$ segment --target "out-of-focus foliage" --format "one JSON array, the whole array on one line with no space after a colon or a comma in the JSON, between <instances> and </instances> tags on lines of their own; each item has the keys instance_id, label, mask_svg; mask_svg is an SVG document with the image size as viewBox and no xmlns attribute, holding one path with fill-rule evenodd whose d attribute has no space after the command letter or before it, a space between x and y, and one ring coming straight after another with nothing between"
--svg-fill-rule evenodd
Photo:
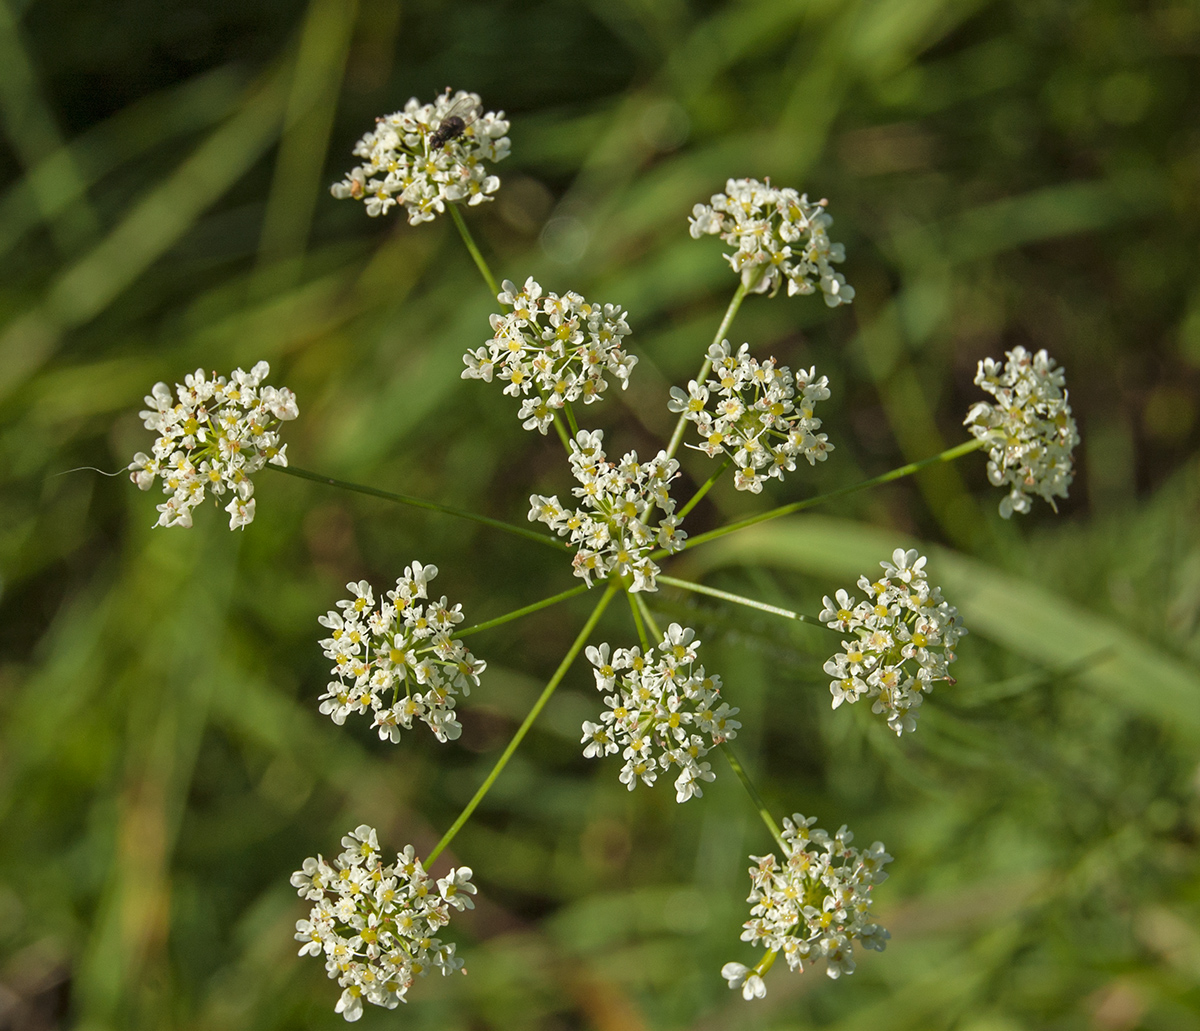
<instances>
[{"instance_id":1,"label":"out-of-focus foliage","mask_svg":"<svg viewBox=\"0 0 1200 1031\"><path fill-rule=\"evenodd\" d=\"M490 670L464 711L463 741L444 748L416 733L393 747L316 714L324 673L316 621L352 578L386 584L413 558L440 566L439 586L480 620L572 585L564 562L521 540L263 472L256 522L235 537L212 509L192 532L153 530L153 497L77 466L119 469L149 441L135 414L154 381L266 359L302 405L287 434L295 464L522 521L529 491L561 492L569 480L557 443L520 430L508 398L458 376L463 351L484 341L491 303L447 220L413 229L327 195L374 116L451 85L476 91L514 122L499 200L467 215L499 274L627 306L640 362L625 398L586 410L622 448L653 449L670 431L666 389L692 377L734 284L715 241L688 238L685 215L733 176L765 177L829 198L856 303L830 312L814 299L750 298L734 326L734 342L829 375L835 392L820 413L838 451L818 470L795 475L774 501L838 486L960 441L976 360L1020 343L1063 363L1084 437L1079 477L1064 511L1001 523L978 457L686 555L667 570L810 611L909 537L933 542L930 574L967 618L956 686L938 685L915 733L898 743L858 705L832 712L821 666L831 635L661 591L655 610L694 621L744 723L740 749L778 815L798 810L886 843L896 860L876 902L894 940L847 979L772 971L767 1000L747 1006L718 976L723 961L743 960L747 854L770 844L728 770L696 801L677 807L669 791L624 792L611 765L581 759L577 729L601 704L579 666L451 851L478 874L480 907L459 924L469 977L418 983L403 1011L366 1013L363 1027L668 1029L1188 1029L1200 1023L1200 769L1200 411L1200 12L1187 1L605 0L542 3L271 0L247 4L0 0L0 559L3 569L0 686L0 1028L337 1028L336 991L314 960L295 958L290 871L364 821L391 847L429 848L473 791L582 622L579 600L472 639ZM773 500L737 495L725 483L696 512L703 527ZM603 636L631 644L630 619L614 605ZM699 483L709 467L689 452L684 472Z\"/></svg>"}]
</instances>

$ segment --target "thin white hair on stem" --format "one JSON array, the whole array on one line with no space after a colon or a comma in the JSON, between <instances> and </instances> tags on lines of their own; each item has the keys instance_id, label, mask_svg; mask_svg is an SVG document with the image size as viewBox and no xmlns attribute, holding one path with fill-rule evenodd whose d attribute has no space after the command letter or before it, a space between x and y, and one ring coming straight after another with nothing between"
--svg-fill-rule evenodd
<instances>
[{"instance_id":1,"label":"thin white hair on stem","mask_svg":"<svg viewBox=\"0 0 1200 1031\"><path fill-rule=\"evenodd\" d=\"M125 475L126 471L125 469L109 472L93 466L81 466L50 474L48 478L52 478L82 471L91 471L107 477L115 477Z\"/></svg>"}]
</instances>

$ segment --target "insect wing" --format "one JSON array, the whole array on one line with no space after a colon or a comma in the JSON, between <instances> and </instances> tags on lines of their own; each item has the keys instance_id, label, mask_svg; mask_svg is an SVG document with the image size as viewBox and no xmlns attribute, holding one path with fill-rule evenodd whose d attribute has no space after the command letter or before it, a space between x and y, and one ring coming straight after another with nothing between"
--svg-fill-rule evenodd
<instances>
[{"instance_id":1,"label":"insect wing","mask_svg":"<svg viewBox=\"0 0 1200 1031\"><path fill-rule=\"evenodd\" d=\"M439 125L443 124L451 118L460 118L464 125L469 125L477 119L481 111L481 102L470 94L464 94L452 103L448 109L440 115Z\"/></svg>"}]
</instances>

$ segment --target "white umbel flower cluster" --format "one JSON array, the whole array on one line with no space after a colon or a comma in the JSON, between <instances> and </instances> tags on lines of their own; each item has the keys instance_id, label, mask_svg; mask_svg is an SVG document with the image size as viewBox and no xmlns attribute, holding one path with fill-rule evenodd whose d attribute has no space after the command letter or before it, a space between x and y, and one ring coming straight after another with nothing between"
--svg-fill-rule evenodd
<instances>
[{"instance_id":1,"label":"white umbel flower cluster","mask_svg":"<svg viewBox=\"0 0 1200 1031\"><path fill-rule=\"evenodd\" d=\"M446 597L426 604L428 583L438 574L436 566L412 562L376 609L371 586L365 581L346 585L353 597L341 601L318 622L333 633L320 642L326 657L334 661L331 673L336 676L320 699L320 710L340 726L350 713L371 713L381 739L399 742L401 728L410 731L415 717L425 722L441 742L459 738L462 729L453 712L458 694L468 695L471 685L477 686L486 665L450 634L463 617L460 604L449 608Z\"/></svg>"},{"instance_id":2,"label":"white umbel flower cluster","mask_svg":"<svg viewBox=\"0 0 1200 1031\"><path fill-rule=\"evenodd\" d=\"M499 162L510 152L509 125L502 113L482 112L478 94L448 90L431 104L422 104L415 98L410 99L402 111L378 118L375 130L364 135L352 152L364 162L350 171L342 182L333 185L330 192L339 199L352 198L364 201L368 216L385 215L394 205L404 205L411 225L430 221L443 212L447 203L478 204L492 199L501 181L487 170L485 162Z\"/></svg>"},{"instance_id":3,"label":"white umbel flower cluster","mask_svg":"<svg viewBox=\"0 0 1200 1031\"><path fill-rule=\"evenodd\" d=\"M590 585L592 575L599 579L629 574L633 577L631 591L656 591L659 568L649 556L657 545L672 553L682 548L686 535L679 527L668 485L678 472L679 463L662 451L651 461L641 463L635 451L627 453L619 464L608 461L603 448L603 431L580 431L570 443L570 465L580 485L572 490L575 496L582 499L585 507L573 510L564 507L555 496L531 495L529 520L543 522L578 548L573 563L574 573Z\"/></svg>"},{"instance_id":4,"label":"white umbel flower cluster","mask_svg":"<svg viewBox=\"0 0 1200 1031\"><path fill-rule=\"evenodd\" d=\"M392 1010L405 999L414 980L436 969L446 976L462 968L453 943L444 943L434 935L450 922L450 911L475 908L469 896L476 893L469 866L452 869L435 883L409 844L393 864L383 864L375 829L363 824L342 839L344 850L331 865L320 856L307 859L290 880L302 898L314 902L308 919L297 921L295 938L302 943L299 955L324 956L328 975L344 989L334 1010L350 1022L361 1018L364 1001Z\"/></svg>"},{"instance_id":5,"label":"white umbel flower cluster","mask_svg":"<svg viewBox=\"0 0 1200 1031\"><path fill-rule=\"evenodd\" d=\"M930 692L934 681L952 681L947 666L956 659L954 647L967 630L960 624L958 610L943 600L939 587L930 587L925 574L926 559L915 550L895 549L892 562L881 562L885 575L873 583L864 574L857 585L867 596L861 603L840 588L832 601L827 595L819 619L832 628L855 634L854 639L842 641L843 650L824 663L825 672L835 678L831 683L833 709L864 696L873 700L872 712L886 714L888 725L897 735L914 730L923 692Z\"/></svg>"},{"instance_id":6,"label":"white umbel flower cluster","mask_svg":"<svg viewBox=\"0 0 1200 1031\"><path fill-rule=\"evenodd\" d=\"M853 300L854 290L831 265L845 260L844 245L831 243L827 231L833 220L825 211L825 200L813 204L793 189L778 189L753 179L729 179L724 193L714 194L709 205L696 204L689 219L691 237L715 234L737 249L725 256L737 273L748 290L775 293L786 279L789 295L810 294L819 288L830 308Z\"/></svg>"},{"instance_id":7,"label":"white umbel flower cluster","mask_svg":"<svg viewBox=\"0 0 1200 1031\"><path fill-rule=\"evenodd\" d=\"M209 491L218 498L232 495L224 510L230 514L230 530L252 523L256 511L251 476L268 463L287 466L286 445L280 445L278 426L299 416L295 395L288 389L261 385L270 372L268 362L260 361L248 373L239 368L227 379L200 369L186 376L173 395L166 383L158 382L144 400L149 408L139 413L146 428L158 433L151 456L139 451L128 468L131 480L142 490L149 490L158 477L169 500L156 508L160 514L156 526L192 527L192 510L203 502Z\"/></svg>"},{"instance_id":8,"label":"white umbel flower cluster","mask_svg":"<svg viewBox=\"0 0 1200 1031\"><path fill-rule=\"evenodd\" d=\"M751 920L745 923L741 939L752 944L764 943L768 951L758 965L749 968L733 961L721 969L731 988L740 988L746 1001L766 995L762 977L781 951L791 970L803 970L803 963L825 958L828 977L835 978L854 973L853 944L883 952L890 933L870 920L871 888L888 877L882 868L893 859L878 841L862 852L850 846L854 836L844 826L832 837L820 829L810 830L816 819L796 814L785 820L782 836L788 848L782 866L774 854L752 858Z\"/></svg>"},{"instance_id":9,"label":"white umbel flower cluster","mask_svg":"<svg viewBox=\"0 0 1200 1031\"><path fill-rule=\"evenodd\" d=\"M824 433L818 433L822 421L813 414L816 402L830 398L827 377L815 378L815 367L792 374L787 366L777 366L773 357L761 363L749 355L749 344L744 344L733 354L728 339L708 349L713 376L703 384L690 380L687 392L672 386L668 408L695 423L703 442L692 447L712 457L724 453L732 456L736 465L735 488L759 493L765 480L795 470L797 457L807 459L810 465L824 460L833 448ZM708 409L712 399L715 411Z\"/></svg>"},{"instance_id":10,"label":"white umbel flower cluster","mask_svg":"<svg viewBox=\"0 0 1200 1031\"><path fill-rule=\"evenodd\" d=\"M1073 449L1080 439L1070 407L1062 368L1057 366L1044 349L1032 354L1019 346L1007 352L1005 364L990 358L980 361L974 382L996 398L995 402L976 402L968 412L964 423L976 438L986 442L989 451L988 476L994 486L1012 485L1009 494L999 503L1000 516L1009 519L1014 512L1029 513L1033 494L1041 496L1056 510L1055 497L1066 498L1073 478Z\"/></svg>"},{"instance_id":11,"label":"white umbel flower cluster","mask_svg":"<svg viewBox=\"0 0 1200 1031\"><path fill-rule=\"evenodd\" d=\"M711 748L735 736L741 724L733 718L739 711L720 700L721 680L696 663L700 641L695 640L694 630L672 623L664 635L656 657L653 647L643 656L638 648L615 650L610 658L609 644L589 647L585 653L593 665L596 685L608 706L599 723L584 722L582 726L585 758L621 753L625 761L619 779L631 792L639 781L652 786L660 773L668 774L676 766L680 771L675 781L677 803L702 794L701 782L711 782L715 776L708 762L701 761Z\"/></svg>"},{"instance_id":12,"label":"white umbel flower cluster","mask_svg":"<svg viewBox=\"0 0 1200 1031\"><path fill-rule=\"evenodd\" d=\"M546 433L556 414L566 404L582 398L585 404L599 400L608 384L604 373L612 373L625 389L637 358L622 351L622 341L630 332L625 313L619 306L592 304L573 291L560 296L552 292L543 295L541 287L531 276L520 290L507 279L497 300L513 309L506 314L493 314L490 319L494 336L481 347L464 355L463 379L503 380L505 394L523 398L519 412L524 428Z\"/></svg>"}]
</instances>

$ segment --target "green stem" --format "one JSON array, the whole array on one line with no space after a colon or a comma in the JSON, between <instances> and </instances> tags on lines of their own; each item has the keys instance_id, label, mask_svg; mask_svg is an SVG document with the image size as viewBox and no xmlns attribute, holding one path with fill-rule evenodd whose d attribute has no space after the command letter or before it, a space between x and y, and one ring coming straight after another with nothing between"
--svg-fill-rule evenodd
<instances>
[{"instance_id":1,"label":"green stem","mask_svg":"<svg viewBox=\"0 0 1200 1031\"><path fill-rule=\"evenodd\" d=\"M713 344L720 344L725 338L729 328L748 291L745 284L740 283L713 338ZM668 457L673 457L678 449L686 426L685 414L681 414L671 437L667 451ZM696 379L697 383L702 383L711 368L711 360L706 355Z\"/></svg>"},{"instance_id":2,"label":"green stem","mask_svg":"<svg viewBox=\"0 0 1200 1031\"><path fill-rule=\"evenodd\" d=\"M572 439L578 434L579 428L570 402L564 402L564 408L565 414L570 427Z\"/></svg>"},{"instance_id":3,"label":"green stem","mask_svg":"<svg viewBox=\"0 0 1200 1031\"><path fill-rule=\"evenodd\" d=\"M621 583L615 578L608 587L543 691L483 783L451 826L435 846L425 861L424 866L428 869L465 824L492 786L549 700L587 640Z\"/></svg>"},{"instance_id":4,"label":"green stem","mask_svg":"<svg viewBox=\"0 0 1200 1031\"><path fill-rule=\"evenodd\" d=\"M637 605L641 612L646 625L650 630L656 642L661 641L663 635L654 618L650 612L648 606L640 593L635 594L631 592L629 596L631 600L636 599Z\"/></svg>"},{"instance_id":5,"label":"green stem","mask_svg":"<svg viewBox=\"0 0 1200 1031\"><path fill-rule=\"evenodd\" d=\"M567 452L568 456L571 454L570 440L572 439L564 425L562 420L557 412L554 412L553 423L563 445Z\"/></svg>"},{"instance_id":6,"label":"green stem","mask_svg":"<svg viewBox=\"0 0 1200 1031\"><path fill-rule=\"evenodd\" d=\"M750 796L761 818L774 839L782 849L786 858L789 848L782 836L782 832L774 820L762 797L727 742L722 742L720 747L726 758L745 789Z\"/></svg>"},{"instance_id":7,"label":"green stem","mask_svg":"<svg viewBox=\"0 0 1200 1031\"><path fill-rule=\"evenodd\" d=\"M778 827L764 801L743 767L727 743L723 741L720 746L731 766L751 798L761 818L776 841L787 855L787 846ZM639 593L636 597L644 618L658 640L662 636L644 600Z\"/></svg>"},{"instance_id":8,"label":"green stem","mask_svg":"<svg viewBox=\"0 0 1200 1031\"><path fill-rule=\"evenodd\" d=\"M589 588L584 583L580 585L539 601L486 621L464 628L451 634L452 638L462 638L504 624L586 592Z\"/></svg>"},{"instance_id":9,"label":"green stem","mask_svg":"<svg viewBox=\"0 0 1200 1031\"><path fill-rule=\"evenodd\" d=\"M291 466L284 467L268 465L266 467L295 477L410 506L462 518L537 542L560 551L571 551L570 547L564 542L535 530L488 517L455 507L443 505L422 499L337 479Z\"/></svg>"},{"instance_id":10,"label":"green stem","mask_svg":"<svg viewBox=\"0 0 1200 1031\"><path fill-rule=\"evenodd\" d=\"M629 603L641 645L644 650L648 650L650 646L646 631L645 624L639 608L637 600L634 594L627 591L626 596Z\"/></svg>"},{"instance_id":11,"label":"green stem","mask_svg":"<svg viewBox=\"0 0 1200 1031\"><path fill-rule=\"evenodd\" d=\"M459 210L458 205L452 203L448 205L451 216L470 254L491 292L493 298L497 297L500 291L497 282L474 240Z\"/></svg>"},{"instance_id":12,"label":"green stem","mask_svg":"<svg viewBox=\"0 0 1200 1031\"><path fill-rule=\"evenodd\" d=\"M779 949L768 949L764 953L757 965L753 968L762 978L773 965L778 954Z\"/></svg>"},{"instance_id":13,"label":"green stem","mask_svg":"<svg viewBox=\"0 0 1200 1031\"><path fill-rule=\"evenodd\" d=\"M898 468L861 482L820 495L773 509L687 539L681 550L685 550L759 523L795 513L851 494L855 492L905 477L931 465L954 460L984 446L984 441L972 440L944 451L936 455ZM651 553L651 558L658 558L671 554L663 548Z\"/></svg>"},{"instance_id":14,"label":"green stem","mask_svg":"<svg viewBox=\"0 0 1200 1031\"><path fill-rule=\"evenodd\" d=\"M733 459L730 454L719 467L699 489L677 514L677 518L681 521L706 494L729 467L732 463Z\"/></svg>"},{"instance_id":15,"label":"green stem","mask_svg":"<svg viewBox=\"0 0 1200 1031\"><path fill-rule=\"evenodd\" d=\"M819 619L732 593L692 582L666 576L660 573L656 578L659 583L723 600L812 625L825 626Z\"/></svg>"}]
</instances>

